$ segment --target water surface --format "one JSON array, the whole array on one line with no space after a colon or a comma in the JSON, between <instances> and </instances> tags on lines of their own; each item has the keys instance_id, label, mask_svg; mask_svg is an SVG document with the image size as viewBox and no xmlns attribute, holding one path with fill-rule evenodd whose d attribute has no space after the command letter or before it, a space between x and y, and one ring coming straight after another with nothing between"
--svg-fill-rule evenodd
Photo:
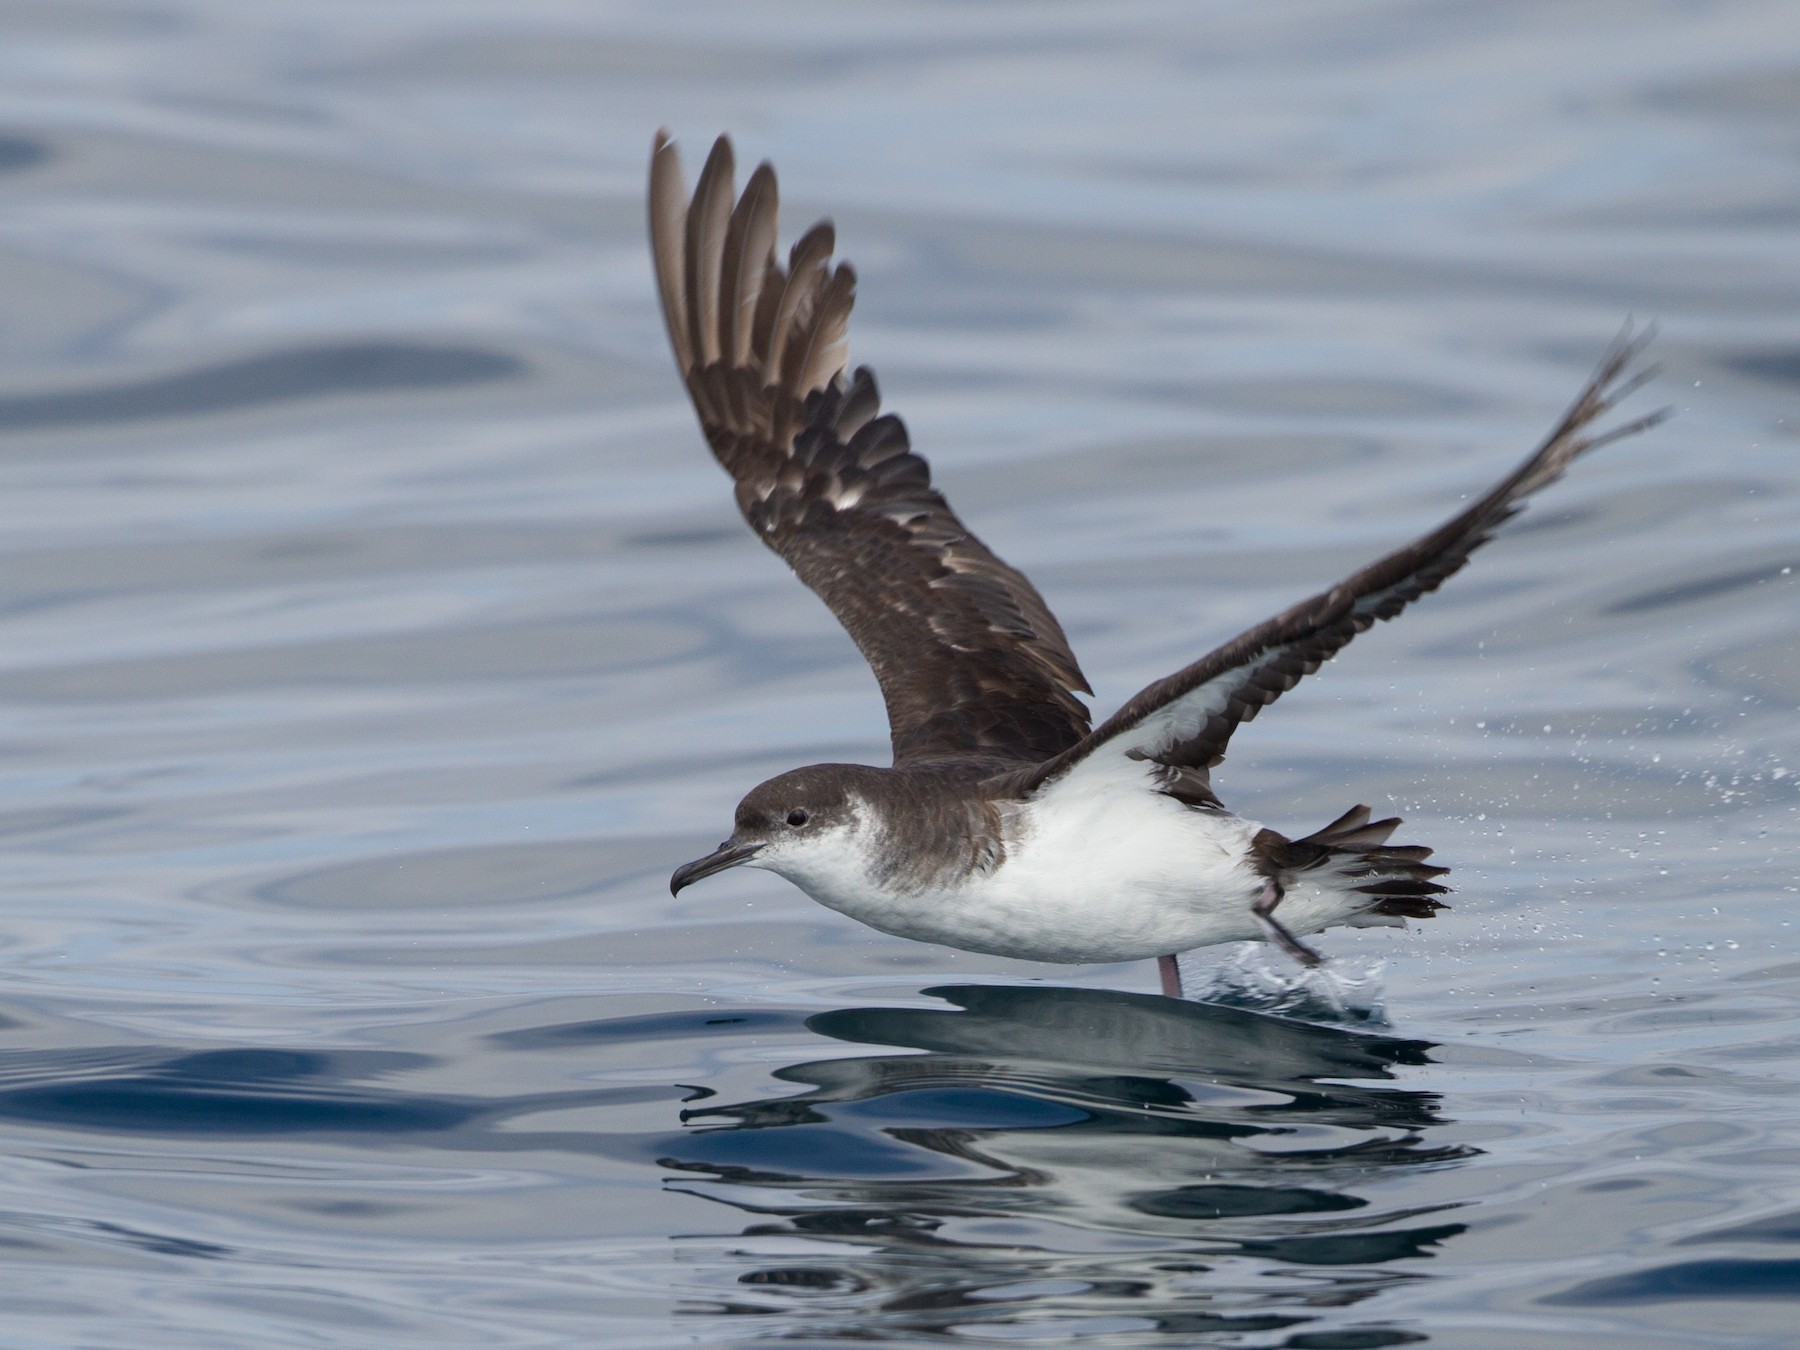
<instances>
[{"instance_id":1,"label":"water surface","mask_svg":"<svg viewBox=\"0 0 1800 1350\"><path fill-rule=\"evenodd\" d=\"M0 972L0 1304L8 1345L126 1347L1011 1342L1296 1347L1766 1346L1788 1337L1800 1275L1800 955L1795 871L1800 517L1800 24L1775 0L1691 4L709 5L20 0L0 7L0 503ZM1279 968L1221 953L1220 1006L1158 1000L1150 965L1061 969L966 955L873 935L760 874L667 896L668 870L714 843L744 788L795 763L885 754L874 683L828 616L743 529L673 380L647 275L640 181L655 126L674 127L694 163L719 128L782 168L788 236L828 210L863 280L853 340L965 517L1046 592L1109 709L1145 682L1442 518L1536 442L1628 313L1658 320L1670 425L1586 460L1444 591L1357 645L1242 734L1216 782L1240 811L1300 833L1366 801L1455 868L1455 909L1427 925L1324 940L1385 1016L1271 1016Z\"/></svg>"}]
</instances>

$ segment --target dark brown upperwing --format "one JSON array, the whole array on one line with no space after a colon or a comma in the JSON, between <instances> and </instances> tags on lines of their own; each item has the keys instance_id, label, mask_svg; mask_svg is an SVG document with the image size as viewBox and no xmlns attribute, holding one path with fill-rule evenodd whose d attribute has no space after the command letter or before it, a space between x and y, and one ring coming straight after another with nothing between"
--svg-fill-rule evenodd
<instances>
[{"instance_id":1,"label":"dark brown upperwing","mask_svg":"<svg viewBox=\"0 0 1800 1350\"><path fill-rule=\"evenodd\" d=\"M689 205L676 148L665 131L657 133L650 167L650 233L658 287L673 350L710 446L736 483L737 502L751 527L833 611L873 669L886 702L896 764L965 753L1036 762L1071 748L1090 729L1089 711L1074 695L1089 689L1056 619L1028 580L991 553L960 521L930 483L927 463L913 452L899 417L880 414L875 378L865 367L846 380L846 337L856 278L848 264L832 265L833 228L820 221L792 247L785 270L775 259L777 188L772 166L760 164L733 207L733 150L726 136L715 142Z\"/></svg>"},{"instance_id":2,"label":"dark brown upperwing","mask_svg":"<svg viewBox=\"0 0 1800 1350\"><path fill-rule=\"evenodd\" d=\"M1652 376L1655 370L1626 373L1653 336L1653 329L1634 333L1629 324L1612 345L1593 377L1545 442L1510 475L1446 524L1246 632L1186 668L1145 688L1078 744L1034 769L1006 778L1007 792L1028 792L1054 780L1091 757L1121 756L1160 763L1199 776L1222 760L1232 733L1378 620L1390 619L1455 573L1503 522L1523 509L1523 499L1553 481L1583 452L1654 426L1669 414L1664 409L1603 433L1589 434L1589 426Z\"/></svg>"}]
</instances>

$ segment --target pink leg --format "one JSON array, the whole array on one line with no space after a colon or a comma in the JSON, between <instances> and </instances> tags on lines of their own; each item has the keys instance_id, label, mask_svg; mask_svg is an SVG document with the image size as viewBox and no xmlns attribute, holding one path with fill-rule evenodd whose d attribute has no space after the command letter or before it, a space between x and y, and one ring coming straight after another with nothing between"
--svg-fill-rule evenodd
<instances>
[{"instance_id":1,"label":"pink leg","mask_svg":"<svg viewBox=\"0 0 1800 1350\"><path fill-rule=\"evenodd\" d=\"M1178 999L1184 997L1177 955L1166 955L1158 958L1158 967L1161 983L1161 991L1164 996Z\"/></svg>"}]
</instances>

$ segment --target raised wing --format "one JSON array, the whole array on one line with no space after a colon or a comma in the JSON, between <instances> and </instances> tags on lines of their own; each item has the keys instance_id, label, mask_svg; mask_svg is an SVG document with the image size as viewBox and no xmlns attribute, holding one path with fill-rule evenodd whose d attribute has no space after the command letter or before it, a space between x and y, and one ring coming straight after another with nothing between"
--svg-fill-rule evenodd
<instances>
[{"instance_id":1,"label":"raised wing","mask_svg":"<svg viewBox=\"0 0 1800 1350\"><path fill-rule=\"evenodd\" d=\"M1575 458L1588 450L1654 426L1669 414L1665 409L1605 432L1589 433L1590 425L1656 373L1652 369L1626 374L1653 336L1653 329L1634 334L1629 326L1620 335L1585 388L1543 444L1512 473L1472 505L1435 530L1244 633L1189 666L1143 689L1079 744L1006 782L1008 791L1031 791L1068 773L1124 767L1128 761L1149 761L1170 767L1172 789L1203 800L1207 795L1205 772L1221 761L1232 733L1378 620L1390 619L1459 570L1502 523L1523 509L1524 498L1558 478Z\"/></svg>"},{"instance_id":2,"label":"raised wing","mask_svg":"<svg viewBox=\"0 0 1800 1350\"><path fill-rule=\"evenodd\" d=\"M1056 619L1028 580L988 551L931 486L927 463L912 452L900 418L881 414L874 376L864 367L846 380L846 336L856 277L848 264L832 265L833 227L820 221L792 247L785 270L775 259L777 188L772 166L760 164L733 207L733 151L728 137L716 141L689 204L676 148L665 131L657 133L650 168L650 235L660 298L675 356L714 454L735 480L738 505L754 532L829 606L873 668L886 703L896 764L967 753L1035 763L1069 749L1090 729L1089 712L1074 695L1089 689Z\"/></svg>"}]
</instances>

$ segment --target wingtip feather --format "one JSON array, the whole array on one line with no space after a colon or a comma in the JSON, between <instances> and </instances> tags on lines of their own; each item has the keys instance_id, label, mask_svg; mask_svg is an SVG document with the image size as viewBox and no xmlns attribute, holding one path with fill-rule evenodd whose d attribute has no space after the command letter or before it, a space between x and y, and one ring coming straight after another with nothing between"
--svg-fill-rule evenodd
<instances>
[{"instance_id":1,"label":"wingtip feather","mask_svg":"<svg viewBox=\"0 0 1800 1350\"><path fill-rule=\"evenodd\" d=\"M774 168L766 159L754 170L730 216L724 243L721 275L720 328L720 354L734 366L746 365L754 340L756 327L755 318L769 263L773 262L777 229L778 189Z\"/></svg>"},{"instance_id":2,"label":"wingtip feather","mask_svg":"<svg viewBox=\"0 0 1800 1350\"><path fill-rule=\"evenodd\" d=\"M735 167L733 147L728 135L720 135L715 141L700 174L687 216L685 245L686 297L693 362L701 368L711 364L720 358L719 293L723 262L724 238L730 220Z\"/></svg>"},{"instance_id":3,"label":"wingtip feather","mask_svg":"<svg viewBox=\"0 0 1800 1350\"><path fill-rule=\"evenodd\" d=\"M686 187L678 148L667 128L659 128L654 138L649 170L648 221L653 263L662 310L677 365L684 375L692 368L692 346L688 333L685 268Z\"/></svg>"}]
</instances>

